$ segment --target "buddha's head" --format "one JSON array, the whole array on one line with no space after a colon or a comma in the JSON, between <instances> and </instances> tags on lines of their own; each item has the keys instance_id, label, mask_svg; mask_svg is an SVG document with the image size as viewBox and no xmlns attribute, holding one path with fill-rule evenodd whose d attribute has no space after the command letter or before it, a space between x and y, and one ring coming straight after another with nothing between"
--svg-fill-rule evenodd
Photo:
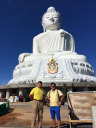
<instances>
[{"instance_id":1,"label":"buddha's head","mask_svg":"<svg viewBox=\"0 0 96 128\"><path fill-rule=\"evenodd\" d=\"M60 14L56 11L54 7L50 7L46 10L48 11L43 15L42 20L42 24L44 31L51 30L56 30L60 29L62 22Z\"/></svg>"}]
</instances>

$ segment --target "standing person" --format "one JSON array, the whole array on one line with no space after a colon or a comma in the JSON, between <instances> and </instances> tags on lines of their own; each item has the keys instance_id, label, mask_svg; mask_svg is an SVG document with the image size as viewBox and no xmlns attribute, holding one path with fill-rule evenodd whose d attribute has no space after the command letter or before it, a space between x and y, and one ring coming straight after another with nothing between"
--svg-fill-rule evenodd
<instances>
[{"instance_id":1,"label":"standing person","mask_svg":"<svg viewBox=\"0 0 96 128\"><path fill-rule=\"evenodd\" d=\"M23 97L20 93L19 98L19 102L23 102Z\"/></svg>"},{"instance_id":2,"label":"standing person","mask_svg":"<svg viewBox=\"0 0 96 128\"><path fill-rule=\"evenodd\" d=\"M61 123L60 114L60 106L64 97L63 93L59 90L56 89L56 84L55 83L51 83L51 89L47 94L47 98L49 99L50 103L50 111L53 124L53 128L55 128L55 123L56 125L55 118L55 113L58 121L58 128L60 128ZM59 101L59 97L61 97L60 99Z\"/></svg>"},{"instance_id":3,"label":"standing person","mask_svg":"<svg viewBox=\"0 0 96 128\"><path fill-rule=\"evenodd\" d=\"M15 96L13 94L13 104L15 101Z\"/></svg>"},{"instance_id":4,"label":"standing person","mask_svg":"<svg viewBox=\"0 0 96 128\"><path fill-rule=\"evenodd\" d=\"M38 114L38 127L41 128L42 126L43 112L43 103L44 91L42 87L42 83L40 80L37 84L37 87L33 88L30 93L29 96L32 101L33 99L32 104L32 117L31 128L36 128L36 118Z\"/></svg>"}]
</instances>

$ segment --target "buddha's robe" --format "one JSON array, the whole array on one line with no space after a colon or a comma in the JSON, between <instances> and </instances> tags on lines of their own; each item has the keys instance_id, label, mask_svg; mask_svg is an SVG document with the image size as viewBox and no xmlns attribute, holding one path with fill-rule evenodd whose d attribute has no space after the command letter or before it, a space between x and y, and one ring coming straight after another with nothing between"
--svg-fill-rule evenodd
<instances>
[{"instance_id":1,"label":"buddha's robe","mask_svg":"<svg viewBox=\"0 0 96 128\"><path fill-rule=\"evenodd\" d=\"M74 40L72 36L72 35L65 31L61 29L60 30L52 31L48 31L40 34L35 37L34 36L33 43L33 51L34 55L36 53L45 53L58 52L69 51L73 52L75 51L75 47Z\"/></svg>"}]
</instances>

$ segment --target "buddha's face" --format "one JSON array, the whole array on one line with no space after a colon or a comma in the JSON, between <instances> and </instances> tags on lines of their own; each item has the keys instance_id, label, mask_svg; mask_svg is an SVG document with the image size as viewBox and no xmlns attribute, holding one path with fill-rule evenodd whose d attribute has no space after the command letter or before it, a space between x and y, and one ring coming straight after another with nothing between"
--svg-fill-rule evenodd
<instances>
[{"instance_id":1,"label":"buddha's face","mask_svg":"<svg viewBox=\"0 0 96 128\"><path fill-rule=\"evenodd\" d=\"M61 24L60 23L60 19L57 13L56 12L52 12L50 13L45 13L44 17L43 18L42 24L45 30L58 30L60 28Z\"/></svg>"}]
</instances>

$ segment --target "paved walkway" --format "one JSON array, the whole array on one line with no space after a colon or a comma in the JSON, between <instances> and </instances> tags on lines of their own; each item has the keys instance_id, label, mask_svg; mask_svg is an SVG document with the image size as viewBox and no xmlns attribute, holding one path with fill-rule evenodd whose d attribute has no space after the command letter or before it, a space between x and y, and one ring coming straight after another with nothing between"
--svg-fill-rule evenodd
<instances>
[{"instance_id":1,"label":"paved walkway","mask_svg":"<svg viewBox=\"0 0 96 128\"><path fill-rule=\"evenodd\" d=\"M7 114L0 117L0 128L6 127L9 128L30 128L31 124L31 114L32 116L31 109L31 102L25 102L21 103L10 103L10 112ZM44 105L43 121L43 128L52 128L51 125L52 127L52 123L49 110L49 107L45 106ZM63 105L65 106L61 106L61 118L62 124L61 128L68 128L68 111L67 104ZM78 127L76 126L71 127L73 128L92 128L92 125L78 125Z\"/></svg>"}]
</instances>

